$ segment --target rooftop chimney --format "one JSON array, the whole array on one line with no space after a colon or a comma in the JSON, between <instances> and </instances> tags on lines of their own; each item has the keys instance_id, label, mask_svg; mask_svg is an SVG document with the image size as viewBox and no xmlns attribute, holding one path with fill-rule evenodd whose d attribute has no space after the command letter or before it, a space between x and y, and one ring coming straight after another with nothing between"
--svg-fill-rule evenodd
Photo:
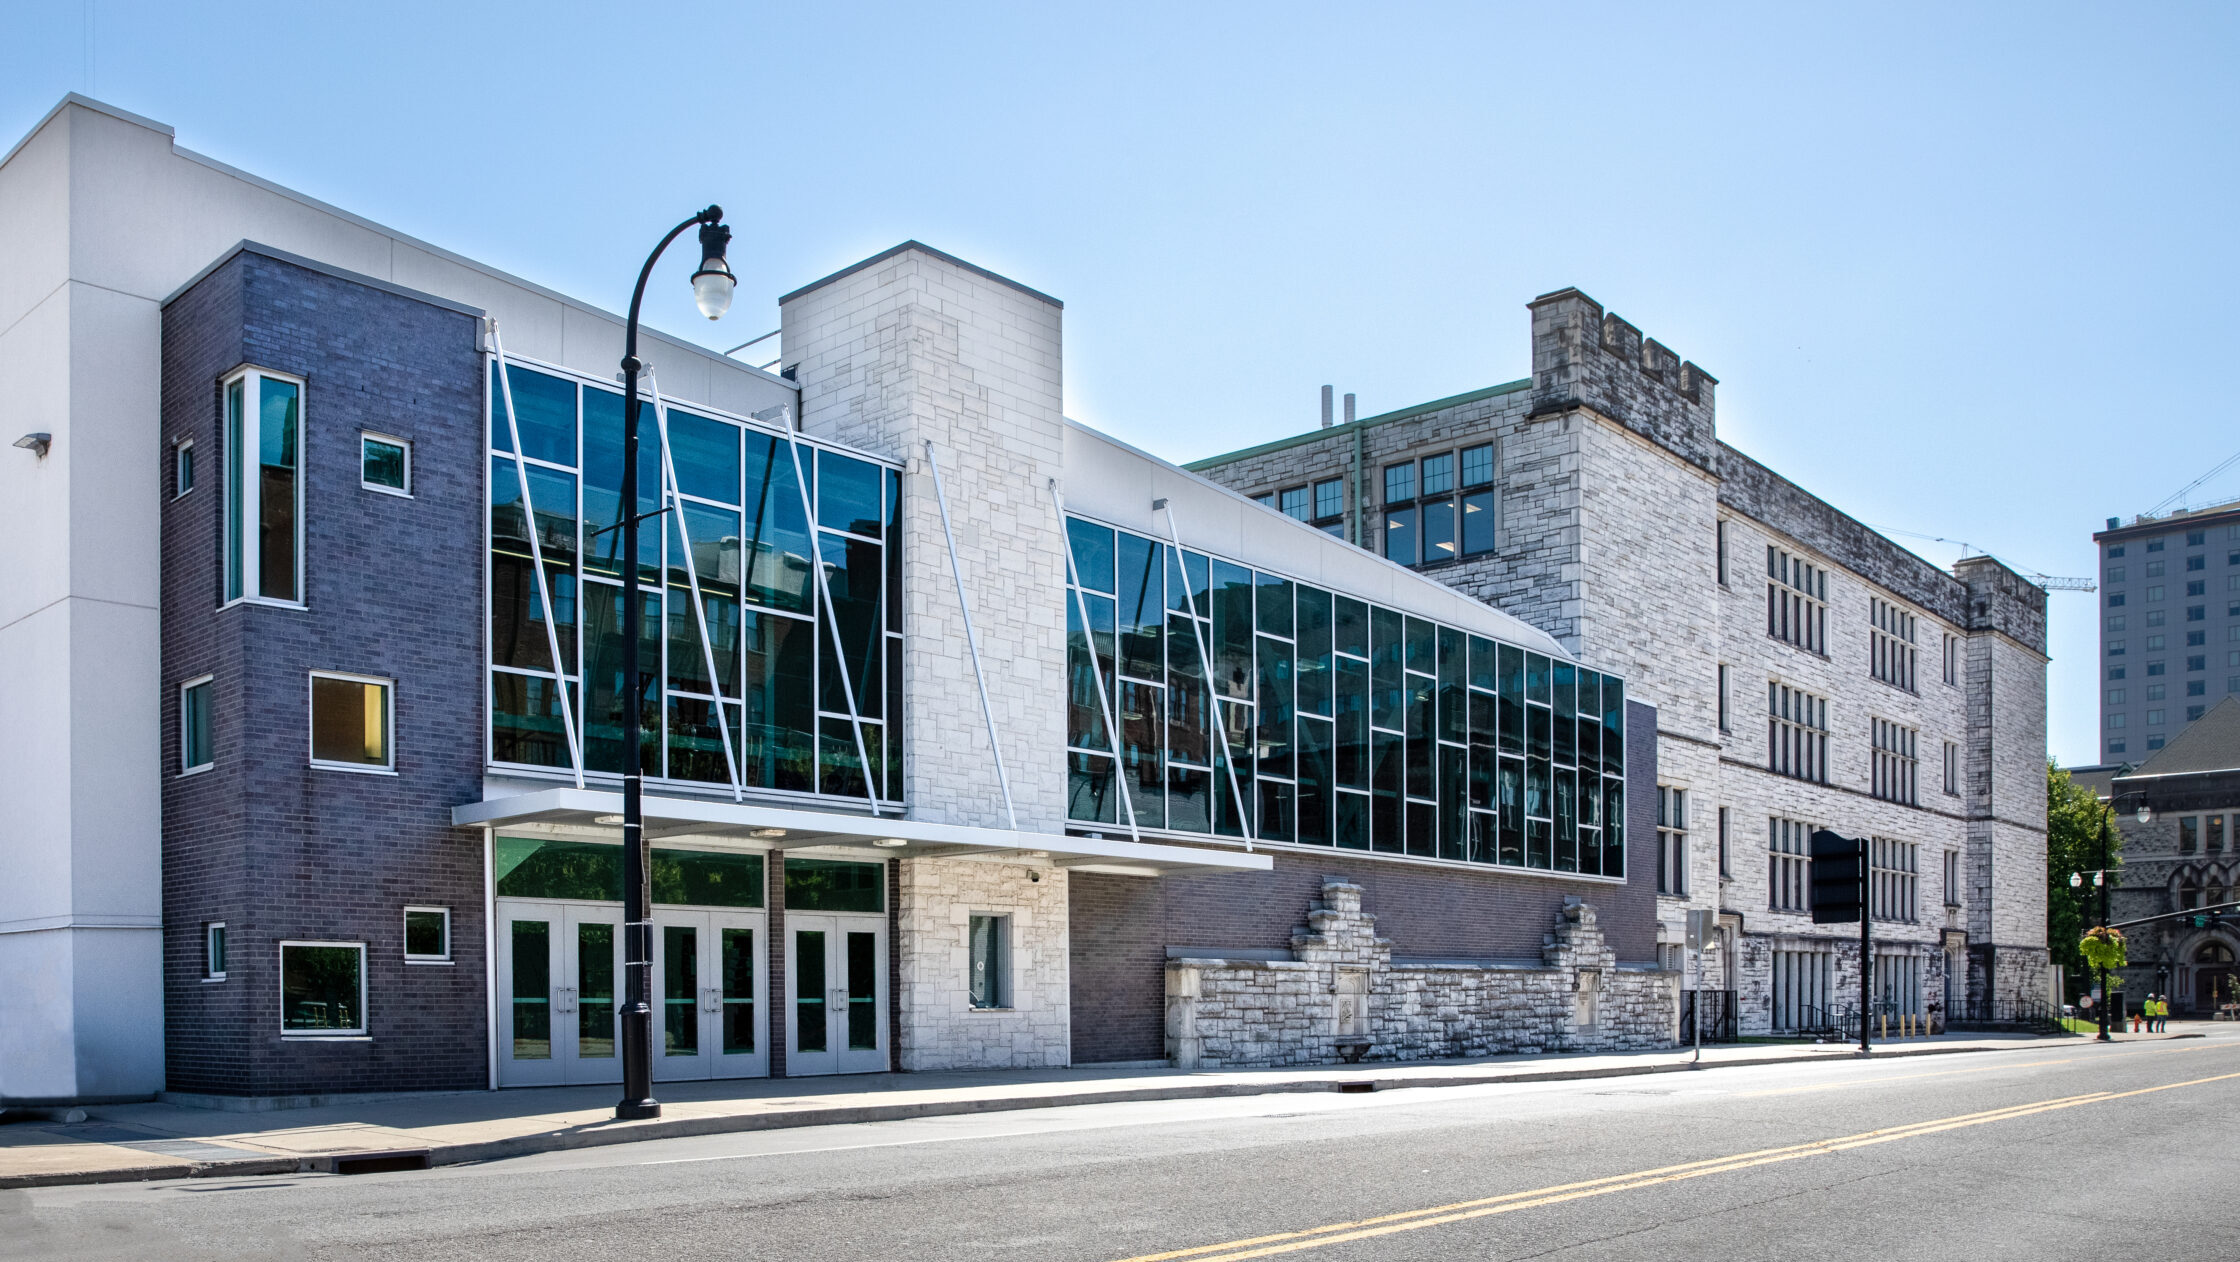
<instances>
[{"instance_id":1,"label":"rooftop chimney","mask_svg":"<svg viewBox=\"0 0 2240 1262\"><path fill-rule=\"evenodd\" d=\"M1353 424L1356 418L1356 395L1349 391L1344 397L1344 422L1349 425Z\"/></svg>"},{"instance_id":2,"label":"rooftop chimney","mask_svg":"<svg viewBox=\"0 0 2240 1262\"><path fill-rule=\"evenodd\" d=\"M1333 385L1325 384L1321 389L1321 418L1320 423L1322 428L1330 428L1333 424Z\"/></svg>"}]
</instances>

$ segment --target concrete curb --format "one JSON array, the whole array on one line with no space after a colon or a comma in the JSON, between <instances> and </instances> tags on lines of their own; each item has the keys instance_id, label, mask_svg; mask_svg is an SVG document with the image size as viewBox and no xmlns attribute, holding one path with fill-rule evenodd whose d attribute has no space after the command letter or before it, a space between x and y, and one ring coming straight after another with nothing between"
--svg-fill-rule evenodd
<instances>
[{"instance_id":1,"label":"concrete curb","mask_svg":"<svg viewBox=\"0 0 2240 1262\"><path fill-rule=\"evenodd\" d=\"M1369 1078L1344 1075L1261 1083L1205 1082L978 1099L937 1100L608 1123L480 1142L431 1146L425 1153L429 1167L499 1160L542 1153L707 1135L1101 1104L1351 1091L1375 1091L1636 1077L1714 1069L1808 1063L1856 1063L1857 1055L1823 1052L1758 1058L1464 1074L1430 1074ZM336 1166L368 1153L340 1152L303 1156L275 1156L142 1166L100 1171L0 1176L0 1189L199 1178L335 1172ZM1874 1050L1870 1060L2013 1050L2038 1044L2035 1040L2006 1047L1904 1047ZM2050 1036L2042 1042L2061 1042L2065 1036Z\"/></svg>"}]
</instances>

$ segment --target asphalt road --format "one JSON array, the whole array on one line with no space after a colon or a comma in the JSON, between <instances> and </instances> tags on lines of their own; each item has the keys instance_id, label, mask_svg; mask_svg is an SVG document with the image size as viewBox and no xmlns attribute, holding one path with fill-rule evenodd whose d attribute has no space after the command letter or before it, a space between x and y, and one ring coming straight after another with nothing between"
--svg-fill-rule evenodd
<instances>
[{"instance_id":1,"label":"asphalt road","mask_svg":"<svg viewBox=\"0 0 2240 1262\"><path fill-rule=\"evenodd\" d=\"M0 1192L0 1257L109 1259L794 1259L873 1262L925 1259L1217 1262L1255 1256L1343 1262L1406 1258L1955 1258L2240 1259L2240 1033L2201 1039L2104 1047L2069 1039L2003 1052L1577 1082L1087 1107L656 1142L405 1174L195 1181Z\"/></svg>"}]
</instances>

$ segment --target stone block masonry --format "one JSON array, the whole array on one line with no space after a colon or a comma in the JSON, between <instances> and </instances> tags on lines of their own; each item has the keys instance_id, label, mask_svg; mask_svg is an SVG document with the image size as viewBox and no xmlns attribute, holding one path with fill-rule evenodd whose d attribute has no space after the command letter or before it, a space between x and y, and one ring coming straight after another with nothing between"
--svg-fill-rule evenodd
<instances>
[{"instance_id":1,"label":"stone block masonry","mask_svg":"<svg viewBox=\"0 0 2240 1262\"><path fill-rule=\"evenodd\" d=\"M1062 1067L1070 1063L1068 879L1065 870L970 859L910 859L898 864L897 1068L907 1071L988 1068ZM969 926L974 915L1001 916L1005 925L1005 981L1001 1007L977 1008L971 1006Z\"/></svg>"},{"instance_id":2,"label":"stone block masonry","mask_svg":"<svg viewBox=\"0 0 2240 1262\"><path fill-rule=\"evenodd\" d=\"M1363 910L1361 886L1330 879L1292 940L1291 959L1178 958L1166 968L1166 1052L1178 1069L1263 1068L1336 1062L1349 1052L1364 1059L1398 1061L1525 1052L1647 1049L1674 1045L1678 1024L1678 975L1658 970L1620 967L1603 937L1593 905L1566 896L1535 962L1393 960L1390 941L1375 932L1375 916Z\"/></svg>"}]
</instances>

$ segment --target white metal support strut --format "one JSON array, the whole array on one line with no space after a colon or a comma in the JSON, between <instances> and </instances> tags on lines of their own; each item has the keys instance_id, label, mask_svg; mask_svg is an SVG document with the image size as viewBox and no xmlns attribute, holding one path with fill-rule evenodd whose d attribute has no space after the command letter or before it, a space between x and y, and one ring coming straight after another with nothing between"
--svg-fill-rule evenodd
<instances>
[{"instance_id":1,"label":"white metal support strut","mask_svg":"<svg viewBox=\"0 0 2240 1262\"><path fill-rule=\"evenodd\" d=\"M1169 499L1161 498L1153 502L1154 511L1166 512L1176 569L1180 573L1193 631L1193 640L1199 648L1211 713L1209 717L1220 741L1224 767L1239 814L1239 820L1247 851L1254 851L1255 831L1252 820L1253 804L1245 800L1236 774L1234 753L1227 740L1225 722L1205 629L1200 626L1198 611L1190 584L1184 549L1180 541L1178 524ZM1218 807L1216 803L1212 825L1218 834ZM1210 594L1212 559L1208 556Z\"/></svg>"},{"instance_id":2,"label":"white metal support strut","mask_svg":"<svg viewBox=\"0 0 2240 1262\"><path fill-rule=\"evenodd\" d=\"M512 456L520 488L539 601L543 611L557 697L576 787L585 787L584 761L573 718L574 701L569 694L567 664L560 653L556 616L543 559L531 488L510 386L510 379L496 317L486 317L496 362L502 402L505 410Z\"/></svg>"},{"instance_id":3,"label":"white metal support strut","mask_svg":"<svg viewBox=\"0 0 2240 1262\"><path fill-rule=\"evenodd\" d=\"M650 365L644 370L655 413L663 466L665 507L670 508L682 546L694 614L714 707L716 722L735 802L743 800L743 789L738 757L734 756L729 718L707 624L703 594L699 581L674 462L667 423L667 408Z\"/></svg>"},{"instance_id":4,"label":"white metal support strut","mask_svg":"<svg viewBox=\"0 0 2240 1262\"><path fill-rule=\"evenodd\" d=\"M1053 477L1047 484L1057 515L1061 546L1065 554L1067 575L1074 594L1074 601L1089 647L1089 655L1101 713L1113 757L1115 777L1132 841L1141 841L1124 765L1122 736L1114 720L1114 699L1107 694L1094 639L1094 629L1089 617L1071 547L1062 498ZM1117 658L1117 621L1115 649Z\"/></svg>"},{"instance_id":5,"label":"white metal support strut","mask_svg":"<svg viewBox=\"0 0 2240 1262\"><path fill-rule=\"evenodd\" d=\"M824 619L828 626L834 650L834 661L840 673L851 729L865 784L867 803L874 817L881 815L874 771L868 757L852 677L847 667L845 647L840 638L836 609L832 603L822 550L822 532L810 498L801 461L797 433L789 415L785 428L789 431L788 444L811 545L811 569L815 576ZM874 633L880 640L875 655L883 650L884 608ZM821 747L822 736L820 715L816 739ZM894 732L886 731L886 739L893 740ZM881 601L886 587L881 583Z\"/></svg>"},{"instance_id":6,"label":"white metal support strut","mask_svg":"<svg viewBox=\"0 0 2240 1262\"><path fill-rule=\"evenodd\" d=\"M971 615L935 447L931 440L926 440L924 444L935 490L976 682L987 728L995 767L1010 827L1017 832L1018 823L1001 749L976 634Z\"/></svg>"}]
</instances>

